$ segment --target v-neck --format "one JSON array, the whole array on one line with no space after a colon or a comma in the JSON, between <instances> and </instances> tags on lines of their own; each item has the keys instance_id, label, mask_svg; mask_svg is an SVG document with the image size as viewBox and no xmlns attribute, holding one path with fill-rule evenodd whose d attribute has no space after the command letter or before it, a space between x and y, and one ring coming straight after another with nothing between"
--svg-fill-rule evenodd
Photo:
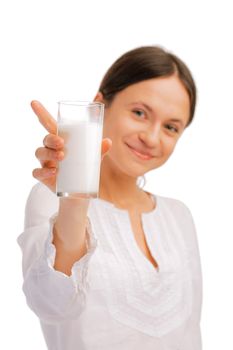
<instances>
[{"instance_id":1,"label":"v-neck","mask_svg":"<svg viewBox=\"0 0 233 350\"><path fill-rule=\"evenodd\" d=\"M192 298L190 298L192 285L190 277L189 260L189 252L186 248L183 241L183 228L179 224L181 212L179 206L176 212L175 201L162 197L153 195L156 201L156 206L152 211L141 213L141 215L145 236L152 255L158 263L158 269L156 269L143 253L137 243L131 229L129 213L127 210L118 208L111 203L101 199L94 199L90 208L90 216L93 226L93 233L98 241L99 250L97 249L96 259L93 264L93 269L96 263L101 276L101 290L104 294L109 311L115 320L153 336L163 335L164 329L171 330L189 318L192 307Z\"/></svg>"},{"instance_id":2,"label":"v-neck","mask_svg":"<svg viewBox=\"0 0 233 350\"><path fill-rule=\"evenodd\" d=\"M143 230L146 243L152 257L158 265L157 269L143 252L139 246L134 235L134 233L131 222L130 214L128 210L116 207L114 203L104 200L100 198L96 199L107 208L111 208L111 209L116 215L121 217L119 224L124 226L124 228L127 227L127 231L129 234L127 239L129 243L128 249L131 251L139 265L143 264L144 268L150 273L152 273L152 279L154 274L158 275L161 269L161 264L160 257L158 251L152 243L153 239L150 236L154 234L150 229L150 224L151 220L155 221L154 219L154 215L158 216L159 210L159 197L151 193L147 192L151 197L154 204L154 208L147 212L143 212L140 214L141 218L141 222ZM159 235L159 231L155 234ZM127 237L123 237L124 239Z\"/></svg>"}]
</instances>

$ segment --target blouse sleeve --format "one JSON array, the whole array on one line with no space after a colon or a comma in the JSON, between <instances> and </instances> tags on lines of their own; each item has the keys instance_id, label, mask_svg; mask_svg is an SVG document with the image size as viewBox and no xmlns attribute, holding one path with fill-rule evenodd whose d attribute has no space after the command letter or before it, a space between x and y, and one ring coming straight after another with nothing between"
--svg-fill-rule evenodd
<instances>
[{"instance_id":1,"label":"blouse sleeve","mask_svg":"<svg viewBox=\"0 0 233 350\"><path fill-rule=\"evenodd\" d=\"M202 296L202 277L201 262L198 242L196 229L192 214L189 209L185 205L185 211L183 217L185 227L189 227L189 230L186 231L186 243L189 253L190 261L190 265L192 273L192 288L193 300L192 313L190 318L187 323L184 337L181 345L180 350L202 350L202 342L200 322L201 320Z\"/></svg>"},{"instance_id":2,"label":"blouse sleeve","mask_svg":"<svg viewBox=\"0 0 233 350\"><path fill-rule=\"evenodd\" d=\"M52 244L53 238L52 234L53 230L54 221L56 217L58 208L58 198L43 185L38 184L33 187L26 204L24 232L18 237L17 242L21 248L23 257L22 262L24 283L23 281L23 289L28 305L42 321L49 323L55 323L70 319L78 318L85 305L85 298L88 287L87 274L90 260L97 246L97 242L93 234L90 222L87 218L87 253L73 265L70 276L54 269L54 264L56 252L55 246Z\"/></svg>"}]
</instances>

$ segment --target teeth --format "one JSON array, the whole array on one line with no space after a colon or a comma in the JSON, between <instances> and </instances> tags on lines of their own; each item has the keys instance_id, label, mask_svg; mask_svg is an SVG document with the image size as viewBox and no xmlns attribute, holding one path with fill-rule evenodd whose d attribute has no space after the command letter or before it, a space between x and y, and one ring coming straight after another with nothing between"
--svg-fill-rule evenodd
<instances>
[{"instance_id":1,"label":"teeth","mask_svg":"<svg viewBox=\"0 0 233 350\"><path fill-rule=\"evenodd\" d=\"M141 157L145 159L147 159L152 158L150 157L152 156L143 154L132 148L135 153L137 154Z\"/></svg>"},{"instance_id":2,"label":"teeth","mask_svg":"<svg viewBox=\"0 0 233 350\"><path fill-rule=\"evenodd\" d=\"M138 153L141 157L146 158L150 158L150 156L148 155L143 154L137 151L135 152Z\"/></svg>"},{"instance_id":3,"label":"teeth","mask_svg":"<svg viewBox=\"0 0 233 350\"><path fill-rule=\"evenodd\" d=\"M140 155L148 157L150 157L150 156L146 154L142 154L142 153L137 151Z\"/></svg>"},{"instance_id":4,"label":"teeth","mask_svg":"<svg viewBox=\"0 0 233 350\"><path fill-rule=\"evenodd\" d=\"M132 147L128 145L127 145L131 150L132 151L138 156L143 159L147 159L147 160L152 158L152 156L140 153L140 152L136 150Z\"/></svg>"}]
</instances>

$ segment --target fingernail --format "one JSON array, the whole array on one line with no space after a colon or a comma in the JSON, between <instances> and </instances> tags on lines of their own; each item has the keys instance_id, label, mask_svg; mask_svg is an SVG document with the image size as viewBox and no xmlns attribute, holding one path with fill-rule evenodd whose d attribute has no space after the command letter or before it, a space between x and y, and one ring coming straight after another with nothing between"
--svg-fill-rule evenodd
<instances>
[{"instance_id":1,"label":"fingernail","mask_svg":"<svg viewBox=\"0 0 233 350\"><path fill-rule=\"evenodd\" d=\"M56 168L50 168L52 169L48 169L48 173L51 174L55 174L56 172Z\"/></svg>"}]
</instances>

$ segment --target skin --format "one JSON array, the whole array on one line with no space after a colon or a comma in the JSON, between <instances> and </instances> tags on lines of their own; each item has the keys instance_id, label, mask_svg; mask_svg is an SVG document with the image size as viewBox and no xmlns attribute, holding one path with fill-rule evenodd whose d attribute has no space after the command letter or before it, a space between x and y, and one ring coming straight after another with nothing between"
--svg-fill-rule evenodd
<instances>
[{"instance_id":1,"label":"skin","mask_svg":"<svg viewBox=\"0 0 233 350\"><path fill-rule=\"evenodd\" d=\"M139 190L136 184L137 177L163 165L171 155L189 120L189 97L185 88L177 76L175 75L169 77L152 79L133 84L117 94L110 106L105 108L102 148L102 159L99 197L107 200L114 199L114 203L134 203ZM39 101L32 101L31 105L33 110L42 124L49 133L43 140L44 147L38 148L35 153L43 168L33 169L33 176L48 186L51 190L55 192L56 170L57 162L63 159L64 155L63 149L64 143L63 139L56 135L56 122ZM127 144L144 153L150 152L154 157L143 161L133 154ZM98 93L94 100L105 103L102 93ZM142 103L150 107L151 111L147 110ZM182 124L177 121L172 121L173 117L178 119Z\"/></svg>"},{"instance_id":2,"label":"skin","mask_svg":"<svg viewBox=\"0 0 233 350\"><path fill-rule=\"evenodd\" d=\"M61 161L64 157L63 146L64 148L64 140L56 134L57 132L57 125L56 121L52 116L39 101L33 100L31 104L32 109L37 116L39 121L43 126L49 133L49 134L44 137L43 142L43 147L36 148L35 155L41 164L41 168L37 168L33 170L32 174L36 179L44 184L53 192L55 192L56 177L58 161ZM108 151L112 144L111 140L103 138L102 143L102 159Z\"/></svg>"},{"instance_id":3,"label":"skin","mask_svg":"<svg viewBox=\"0 0 233 350\"><path fill-rule=\"evenodd\" d=\"M189 113L190 105L188 93L177 76L175 75L169 77L152 79L133 84L117 94L110 106L105 111L105 118L103 136L112 140L112 146L107 155L103 160L101 168L100 191L100 197L114 203L118 206L129 210L144 211L149 210L151 205L151 200L145 192L139 189L136 183L137 177L161 166L167 161L173 152L178 141L184 131L189 119ZM143 153L149 153L154 156L150 159L141 159L131 151L128 145ZM98 92L96 100L104 102L103 96ZM147 109L144 104L148 106L150 110Z\"/></svg>"},{"instance_id":4,"label":"skin","mask_svg":"<svg viewBox=\"0 0 233 350\"><path fill-rule=\"evenodd\" d=\"M190 103L188 93L176 74L172 76L147 80L129 86L116 95L109 106L99 91L94 100L106 104L103 133L102 148L102 156L99 197L114 204L115 206L128 211L135 240L142 251L155 268L159 267L151 254L146 243L141 221L141 213L150 211L155 207L148 193L138 188L136 181L138 177L163 165L170 157L189 120ZM73 264L86 254L86 218L89 200L78 199L60 198L58 215L54 227L54 243L56 247L56 256L54 268L70 275ZM64 140L56 134L56 122L39 101L32 101L31 106L41 123L49 133L43 140L44 147L39 147L35 153L42 167L33 170L33 176L55 192L57 165L64 157Z\"/></svg>"}]
</instances>

